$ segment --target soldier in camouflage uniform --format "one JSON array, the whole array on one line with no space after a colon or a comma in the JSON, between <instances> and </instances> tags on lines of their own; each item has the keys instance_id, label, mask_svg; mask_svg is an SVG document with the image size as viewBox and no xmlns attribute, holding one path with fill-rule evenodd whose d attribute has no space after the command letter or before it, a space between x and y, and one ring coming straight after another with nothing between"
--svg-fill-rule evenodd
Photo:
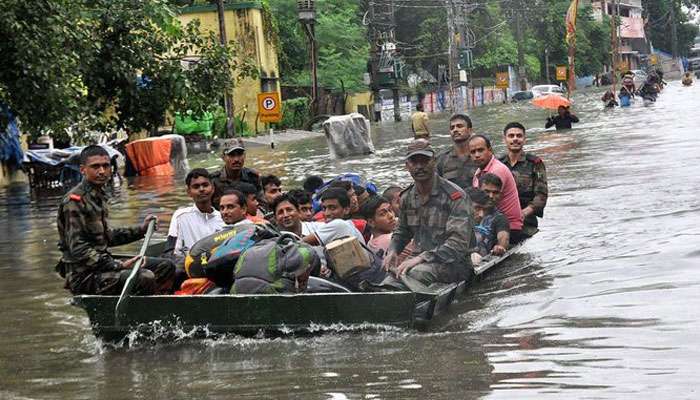
<instances>
[{"instance_id":1,"label":"soldier in camouflage uniform","mask_svg":"<svg viewBox=\"0 0 700 400\"><path fill-rule=\"evenodd\" d=\"M111 177L111 166L108 154L101 146L88 146L81 153L81 172L84 176L82 181L64 196L58 210L57 224L59 235L59 248L63 254L56 269L66 280L66 286L74 295L83 294L114 295L119 294L137 258L133 258L124 262L114 259L110 253L108 247L129 243L143 238L150 220L156 217L148 216L143 225L127 228L111 229L108 224L108 199L104 191L104 187ZM139 275L135 293L142 295L168 293L172 291L175 267L169 260L149 257L145 261Z\"/></svg>"},{"instance_id":2,"label":"soldier in camouflage uniform","mask_svg":"<svg viewBox=\"0 0 700 400\"><path fill-rule=\"evenodd\" d=\"M523 233L530 237L538 226L537 216L542 219L548 196L548 188L545 165L541 159L533 154L524 152L523 148L526 141L525 127L521 123L513 122L505 126L504 133L504 142L507 148L507 154L503 155L498 159L510 169L515 179L524 220Z\"/></svg>"},{"instance_id":3,"label":"soldier in camouflage uniform","mask_svg":"<svg viewBox=\"0 0 700 400\"><path fill-rule=\"evenodd\" d=\"M398 227L394 233L383 265L412 290L417 291L430 291L429 286L434 283L449 283L469 279L474 272L467 253L473 242L473 218L471 212L471 203L464 191L449 181L438 176L435 172L435 164L434 153L426 139L418 139L411 143L407 153L406 166L414 180L413 184L402 193L399 222ZM411 257L399 264L398 257L412 238L415 244L415 249ZM385 281L385 285L396 287L395 282ZM403 275L407 276L415 285L409 284Z\"/></svg>"},{"instance_id":4,"label":"soldier in camouflage uniform","mask_svg":"<svg viewBox=\"0 0 700 400\"><path fill-rule=\"evenodd\" d=\"M223 193L228 189L236 189L237 182L244 182L255 186L256 192L259 193L263 190L258 172L250 168L244 167L245 161L245 148L243 142L239 139L229 147L225 149L222 157L224 164L222 169L211 174L211 178L215 188L212 199L213 205L218 211L219 207L219 201Z\"/></svg>"},{"instance_id":5,"label":"soldier in camouflage uniform","mask_svg":"<svg viewBox=\"0 0 700 400\"><path fill-rule=\"evenodd\" d=\"M454 183L468 193L473 190L472 183L472 179L478 167L471 158L469 152L468 140L472 134L472 123L470 118L463 114L454 114L450 120L450 132L453 144L449 149L444 150L437 155L436 160L436 170L438 175Z\"/></svg>"}]
</instances>

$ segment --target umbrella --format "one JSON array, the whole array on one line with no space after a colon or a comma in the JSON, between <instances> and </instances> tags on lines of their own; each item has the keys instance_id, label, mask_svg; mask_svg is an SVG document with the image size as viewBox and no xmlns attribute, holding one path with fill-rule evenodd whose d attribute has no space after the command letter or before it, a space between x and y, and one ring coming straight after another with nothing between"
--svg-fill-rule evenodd
<instances>
[{"instance_id":1,"label":"umbrella","mask_svg":"<svg viewBox=\"0 0 700 400\"><path fill-rule=\"evenodd\" d=\"M540 108L555 110L561 106L568 107L572 104L569 100L557 94L549 94L543 96L537 97L532 100L532 104Z\"/></svg>"}]
</instances>

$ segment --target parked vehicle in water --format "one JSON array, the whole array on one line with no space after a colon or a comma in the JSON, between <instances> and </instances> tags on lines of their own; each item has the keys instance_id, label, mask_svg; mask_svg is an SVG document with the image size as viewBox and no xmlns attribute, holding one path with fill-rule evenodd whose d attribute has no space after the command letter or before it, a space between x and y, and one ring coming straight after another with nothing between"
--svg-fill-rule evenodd
<instances>
[{"instance_id":1,"label":"parked vehicle in water","mask_svg":"<svg viewBox=\"0 0 700 400\"><path fill-rule=\"evenodd\" d=\"M537 97L549 94L564 94L566 91L557 85L550 84L546 85L538 85L531 87L531 91L535 97Z\"/></svg>"},{"instance_id":2,"label":"parked vehicle in water","mask_svg":"<svg viewBox=\"0 0 700 400\"><path fill-rule=\"evenodd\" d=\"M532 91L526 90L528 91L519 91L514 93L511 99L512 102L526 101L531 99L534 98L534 94Z\"/></svg>"}]
</instances>

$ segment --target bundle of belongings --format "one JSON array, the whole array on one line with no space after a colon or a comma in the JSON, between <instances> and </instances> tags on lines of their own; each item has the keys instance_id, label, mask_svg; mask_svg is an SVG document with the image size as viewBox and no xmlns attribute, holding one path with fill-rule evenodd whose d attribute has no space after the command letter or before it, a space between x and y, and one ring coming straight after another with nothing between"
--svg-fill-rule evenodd
<instances>
[{"instance_id":1,"label":"bundle of belongings","mask_svg":"<svg viewBox=\"0 0 700 400\"><path fill-rule=\"evenodd\" d=\"M357 155L365 155L374 153L375 149L371 137L371 129L369 120L359 113L350 113L352 114L337 116L332 116L323 123L323 127L329 149L331 158L335 159L344 158Z\"/></svg>"},{"instance_id":2,"label":"bundle of belongings","mask_svg":"<svg viewBox=\"0 0 700 400\"><path fill-rule=\"evenodd\" d=\"M185 271L188 277L176 295L251 294L268 294L364 290L362 286L379 284L386 274L381 267L381 259L377 258L355 238L340 238L323 247L312 247L290 232L279 232L266 225L244 224L230 227L200 240L190 250L185 260ZM320 277L323 264L332 271L326 280ZM313 284L309 285L309 279L313 275Z\"/></svg>"},{"instance_id":3,"label":"bundle of belongings","mask_svg":"<svg viewBox=\"0 0 700 400\"><path fill-rule=\"evenodd\" d=\"M131 142L126 145L125 150L127 157L125 171L125 176L171 176L188 170L187 151L186 143L183 136L171 134L139 140Z\"/></svg>"},{"instance_id":4,"label":"bundle of belongings","mask_svg":"<svg viewBox=\"0 0 700 400\"><path fill-rule=\"evenodd\" d=\"M73 146L65 149L38 149L28 150L24 153L23 166L29 177L30 185L35 188L69 187L81 181L80 166L80 155L85 146ZM112 165L112 174L118 174L118 165L123 157L119 151L110 145L113 141L109 143L100 145L108 152Z\"/></svg>"}]
</instances>

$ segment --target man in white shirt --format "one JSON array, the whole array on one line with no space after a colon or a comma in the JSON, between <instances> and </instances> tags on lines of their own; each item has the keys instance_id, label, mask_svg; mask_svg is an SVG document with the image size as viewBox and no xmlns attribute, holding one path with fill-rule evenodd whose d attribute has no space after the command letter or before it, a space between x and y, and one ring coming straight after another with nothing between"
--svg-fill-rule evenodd
<instances>
[{"instance_id":1,"label":"man in white shirt","mask_svg":"<svg viewBox=\"0 0 700 400\"><path fill-rule=\"evenodd\" d=\"M225 225L220 213L212 206L212 198L214 190L208 170L201 168L197 168L189 172L185 180L188 195L193 199L194 205L177 209L172 217L168 232L168 249L173 249L173 256L179 265L190 248L199 240L221 229Z\"/></svg>"}]
</instances>

